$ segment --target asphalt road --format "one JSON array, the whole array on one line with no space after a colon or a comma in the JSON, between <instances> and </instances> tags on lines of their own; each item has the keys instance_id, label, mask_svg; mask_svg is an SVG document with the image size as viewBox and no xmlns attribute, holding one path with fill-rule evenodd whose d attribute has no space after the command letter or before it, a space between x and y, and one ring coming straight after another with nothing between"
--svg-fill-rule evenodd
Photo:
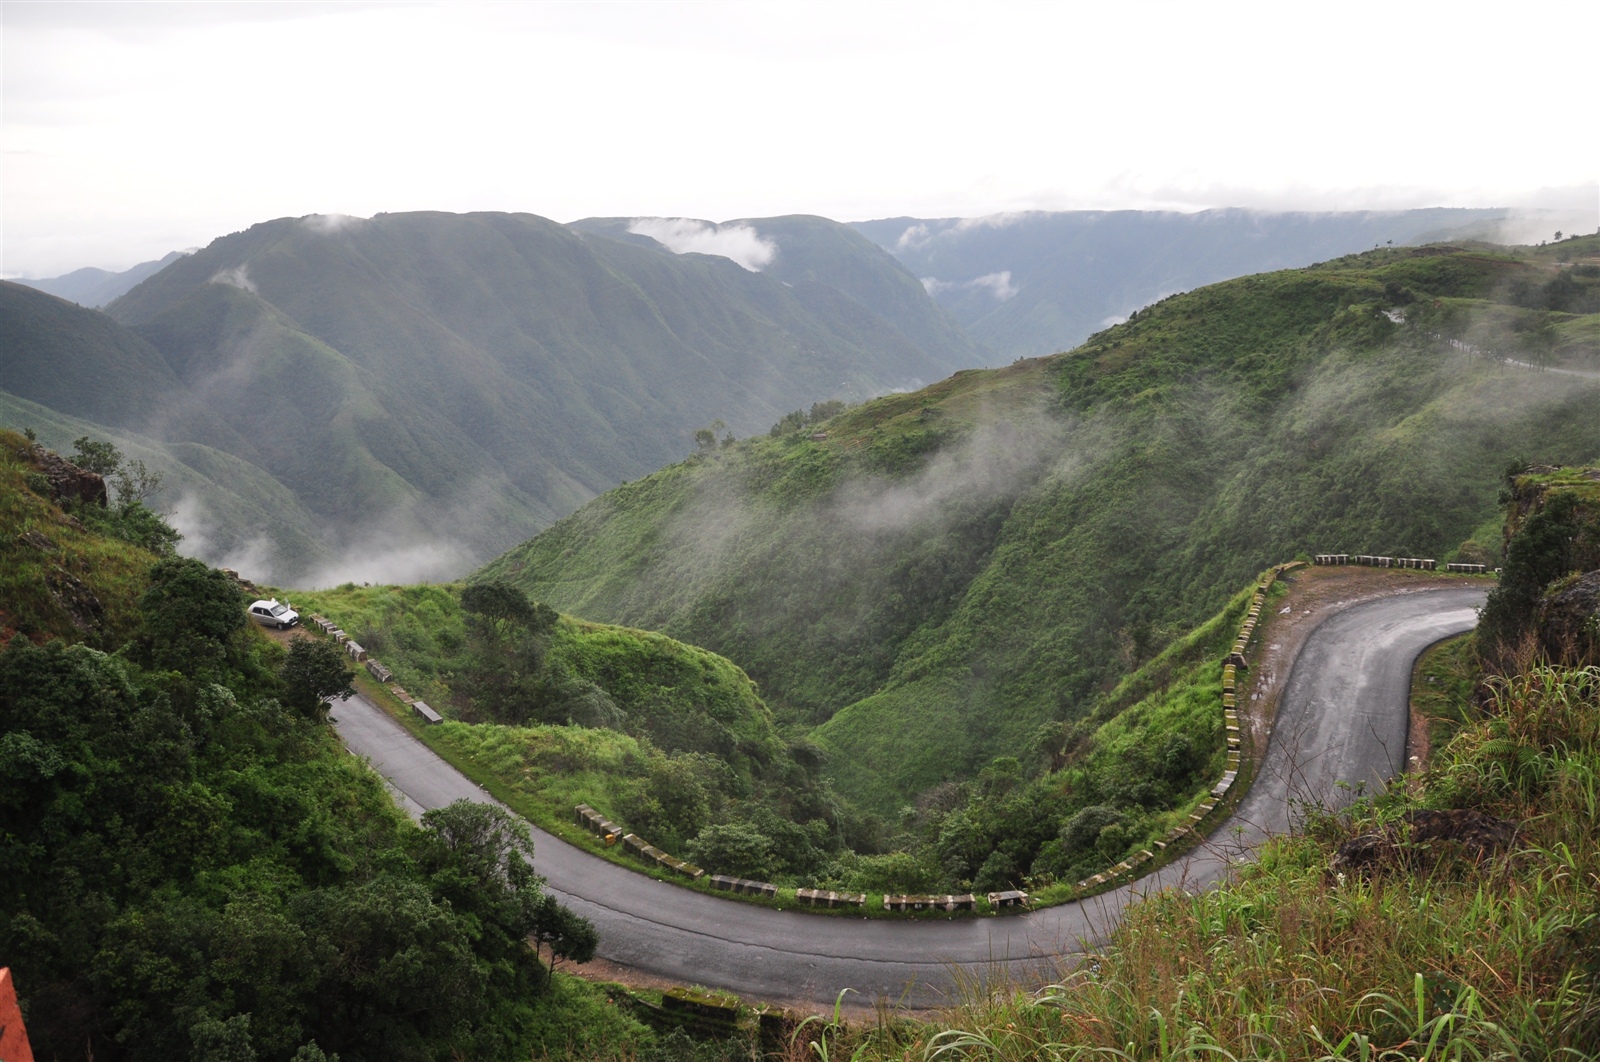
<instances>
[{"instance_id":1,"label":"asphalt road","mask_svg":"<svg viewBox=\"0 0 1600 1062\"><path fill-rule=\"evenodd\" d=\"M1406 739L1410 675L1415 659L1429 644L1474 627L1484 589L1455 587L1370 601L1333 612L1312 631L1289 673L1263 767L1245 800L1205 847L1134 884L1087 900L1014 916L914 921L877 920L772 910L672 886L600 859L535 828L535 866L553 894L597 926L601 958L673 980L729 989L760 999L832 1002L842 988L916 1007L938 1006L961 979L981 981L997 973L1030 981L1050 977L1107 936L1125 905L1145 892L1170 886L1200 888L1216 882L1263 838L1292 828L1300 801L1310 799L1337 806L1353 798L1357 787L1379 788L1402 767ZM427 749L383 711L361 699L349 699L337 705L331 716L350 751L369 759L413 815L461 798L493 802L484 792Z\"/></svg>"}]
</instances>

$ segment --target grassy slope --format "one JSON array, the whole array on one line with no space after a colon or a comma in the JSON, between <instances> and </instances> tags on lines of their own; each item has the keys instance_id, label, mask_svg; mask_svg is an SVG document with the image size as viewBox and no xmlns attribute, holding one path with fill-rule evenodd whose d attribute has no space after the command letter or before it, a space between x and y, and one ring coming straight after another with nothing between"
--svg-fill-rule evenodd
<instances>
[{"instance_id":1,"label":"grassy slope","mask_svg":"<svg viewBox=\"0 0 1600 1062\"><path fill-rule=\"evenodd\" d=\"M1175 890L1132 907L1098 960L1039 993L973 994L934 1026L857 1031L841 1048L862 1059L916 1059L940 1044L978 1049L990 1059L1062 1059L1114 1053L1119 1058L1227 1057L1243 1060L1292 1059L1592 1057L1600 1022L1600 944L1593 881L1600 864L1595 778L1600 765L1600 686L1594 673L1537 668L1504 684L1486 712L1471 703L1481 676L1465 639L1432 650L1418 672L1434 680L1423 704L1437 719L1435 756L1426 773L1378 803L1360 802L1346 817L1314 819L1309 833L1272 842L1235 883L1194 897ZM1327 868L1340 842L1418 807L1479 809L1520 825L1515 851L1476 865L1450 844L1430 846L1438 861L1423 869L1394 865L1369 874L1334 875Z\"/></svg>"},{"instance_id":2,"label":"grassy slope","mask_svg":"<svg viewBox=\"0 0 1600 1062\"><path fill-rule=\"evenodd\" d=\"M744 672L723 657L655 633L564 618L558 625L548 648L548 663L600 688L626 715L626 732L563 726L508 727L491 724L449 724L440 731L443 740L471 757L485 756L494 761L484 766L535 799L542 814L566 820L574 804L585 801L612 813L621 794L643 776L645 765L638 738L666 752L712 752L746 775L788 755L771 714ZM407 691L449 712L462 702L453 686L466 661L466 629L456 587L442 585L357 587L349 586L294 596L295 606L332 618L390 668Z\"/></svg>"},{"instance_id":3,"label":"grassy slope","mask_svg":"<svg viewBox=\"0 0 1600 1062\"><path fill-rule=\"evenodd\" d=\"M1069 354L956 376L919 392L875 400L827 424L828 438L752 439L613 491L488 566L568 612L659 629L727 655L748 669L780 715L823 724L817 734L835 753L830 771L847 795L882 810L1021 747L1040 724L1081 716L1099 691L1178 632L1209 616L1260 566L1308 550L1448 555L1493 519L1501 468L1518 455L1569 463L1600 454L1600 383L1495 366L1431 338L1440 330L1474 339L1501 313L1524 319L1536 312L1493 303L1515 283L1552 276L1554 258L1471 247L1379 251L1309 269L1240 279L1165 300ZM1410 316L1398 325L1379 312L1398 308Z\"/></svg>"},{"instance_id":4,"label":"grassy slope","mask_svg":"<svg viewBox=\"0 0 1600 1062\"><path fill-rule=\"evenodd\" d=\"M137 597L144 590L145 573L156 558L142 550L88 531L27 485L26 474L35 469L24 453L28 440L13 431L0 429L0 542L0 645L19 633L39 644L53 637L85 642L98 649L113 649L122 644L138 626ZM79 583L102 607L104 619L93 631L78 631L64 602L74 596L62 584Z\"/></svg>"},{"instance_id":5,"label":"grassy slope","mask_svg":"<svg viewBox=\"0 0 1600 1062\"><path fill-rule=\"evenodd\" d=\"M205 555L220 563L249 564L251 557L262 557L276 566L317 565L332 556L318 534L316 518L289 489L260 467L224 451L198 443L164 443L146 436L71 416L0 391L0 423L14 429L33 428L41 445L64 454L72 452L74 440L85 435L114 444L129 461L141 461L163 476L161 491L150 500L157 509L173 512L172 522L187 535L180 552ZM261 536L268 527L275 533L270 543Z\"/></svg>"}]
</instances>

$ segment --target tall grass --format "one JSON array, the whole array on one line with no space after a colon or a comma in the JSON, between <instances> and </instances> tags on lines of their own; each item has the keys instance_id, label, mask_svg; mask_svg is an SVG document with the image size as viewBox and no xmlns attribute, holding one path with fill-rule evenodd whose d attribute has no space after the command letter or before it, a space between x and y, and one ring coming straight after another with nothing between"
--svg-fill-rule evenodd
<instances>
[{"instance_id":1,"label":"tall grass","mask_svg":"<svg viewBox=\"0 0 1600 1062\"><path fill-rule=\"evenodd\" d=\"M1600 954L1600 671L1538 667L1496 684L1490 707L1440 752L1419 786L1395 786L1388 796L1316 820L1304 835L1272 841L1232 884L1198 895L1167 891L1131 908L1108 946L1040 990L968 991L922 1042L892 1042L877 1030L831 1046L834 1056L912 1059L997 1059L1441 1060L1600 1057L1600 1011L1595 990ZM1513 849L1476 862L1452 843L1434 846L1428 857L1363 875L1331 873L1328 864L1339 842L1357 833L1392 826L1417 805L1475 808L1519 825Z\"/></svg>"}]
</instances>

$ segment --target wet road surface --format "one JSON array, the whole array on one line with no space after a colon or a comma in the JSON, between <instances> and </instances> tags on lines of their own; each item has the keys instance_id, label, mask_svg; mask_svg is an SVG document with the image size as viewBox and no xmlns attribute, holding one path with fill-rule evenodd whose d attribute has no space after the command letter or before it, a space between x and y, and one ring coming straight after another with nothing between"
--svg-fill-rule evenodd
<instances>
[{"instance_id":1,"label":"wet road surface","mask_svg":"<svg viewBox=\"0 0 1600 1062\"><path fill-rule=\"evenodd\" d=\"M1262 768L1235 814L1214 832L1210 842L1151 876L1091 899L1013 916L906 921L830 916L769 909L679 888L605 861L534 827L535 867L553 894L597 926L602 958L673 980L728 989L760 999L831 1002L843 988L915 1007L938 1006L961 977L981 981L994 973L1033 982L1050 977L1109 934L1125 905L1148 891L1173 886L1200 888L1218 881L1263 838L1292 829L1300 800L1339 806L1353 798L1358 787L1379 788L1404 766L1411 670L1416 658L1428 645L1473 627L1487 590L1458 586L1370 601L1332 612L1309 636L1290 671ZM461 798L495 802L377 707L356 697L337 704L330 716L350 751L367 758L389 782L399 802L414 815Z\"/></svg>"}]
</instances>

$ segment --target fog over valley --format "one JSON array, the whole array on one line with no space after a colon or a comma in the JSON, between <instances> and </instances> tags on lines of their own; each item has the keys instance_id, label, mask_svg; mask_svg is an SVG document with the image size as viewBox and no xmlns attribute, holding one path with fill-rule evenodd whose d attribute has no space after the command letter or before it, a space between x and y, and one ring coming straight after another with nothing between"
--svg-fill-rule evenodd
<instances>
[{"instance_id":1,"label":"fog over valley","mask_svg":"<svg viewBox=\"0 0 1600 1062\"><path fill-rule=\"evenodd\" d=\"M1593 0L1366 6L1250 0L819 4L598 0L257 3L5 0L0 17L0 1062L529 1062L944 1062L1595 1058L1600 1015L1600 162L1593 134Z\"/></svg>"}]
</instances>

